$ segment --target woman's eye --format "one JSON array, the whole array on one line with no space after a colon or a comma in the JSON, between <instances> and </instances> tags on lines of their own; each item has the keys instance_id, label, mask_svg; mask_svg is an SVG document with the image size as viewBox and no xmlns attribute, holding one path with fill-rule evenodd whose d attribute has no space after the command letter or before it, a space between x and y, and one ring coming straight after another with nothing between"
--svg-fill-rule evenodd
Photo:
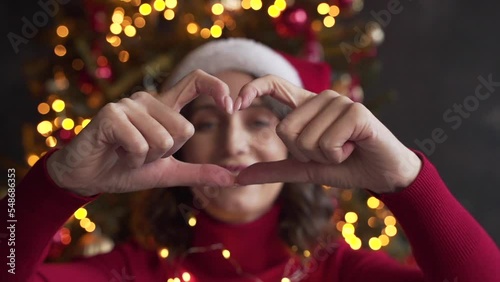
<instances>
[{"instance_id":1,"label":"woman's eye","mask_svg":"<svg viewBox=\"0 0 500 282\"><path fill-rule=\"evenodd\" d=\"M256 120L252 122L252 126L258 128L265 128L270 126L270 122L265 120Z\"/></svg>"},{"instance_id":2,"label":"woman's eye","mask_svg":"<svg viewBox=\"0 0 500 282\"><path fill-rule=\"evenodd\" d=\"M195 125L195 130L198 131L205 131L213 129L217 126L217 123L215 122L205 121L207 122L200 122L196 124Z\"/></svg>"}]
</instances>

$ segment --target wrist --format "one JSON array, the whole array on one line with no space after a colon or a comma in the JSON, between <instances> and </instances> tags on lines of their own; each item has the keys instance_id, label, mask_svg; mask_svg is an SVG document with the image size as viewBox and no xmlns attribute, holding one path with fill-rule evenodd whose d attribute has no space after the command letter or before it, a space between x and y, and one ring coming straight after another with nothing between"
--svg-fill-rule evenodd
<instances>
[{"instance_id":1,"label":"wrist","mask_svg":"<svg viewBox=\"0 0 500 282\"><path fill-rule=\"evenodd\" d=\"M414 182L421 170L422 166L422 160L413 151L409 150L408 155L403 159L403 163L400 167L401 182L396 185L394 192L400 192L407 188Z\"/></svg>"},{"instance_id":2,"label":"wrist","mask_svg":"<svg viewBox=\"0 0 500 282\"><path fill-rule=\"evenodd\" d=\"M61 158L62 150L54 151L47 159L46 164L46 170L48 175L54 184L60 188L71 192L79 196L88 197L96 194L89 193L84 190L77 189L72 187L68 184L72 181L65 181L67 178L67 174L72 168L68 166L63 162Z\"/></svg>"}]
</instances>

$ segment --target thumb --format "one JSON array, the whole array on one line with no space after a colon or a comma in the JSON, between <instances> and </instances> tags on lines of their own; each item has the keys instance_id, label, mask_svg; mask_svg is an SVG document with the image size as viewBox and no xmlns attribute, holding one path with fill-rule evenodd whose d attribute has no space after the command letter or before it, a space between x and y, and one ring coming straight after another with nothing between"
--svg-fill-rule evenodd
<instances>
[{"instance_id":1,"label":"thumb","mask_svg":"<svg viewBox=\"0 0 500 282\"><path fill-rule=\"evenodd\" d=\"M279 161L255 163L240 172L235 181L240 185L260 184L267 183L283 182L296 183L311 182L311 177L308 171L313 163L306 163L293 159L288 159Z\"/></svg>"},{"instance_id":2,"label":"thumb","mask_svg":"<svg viewBox=\"0 0 500 282\"><path fill-rule=\"evenodd\" d=\"M228 170L219 166L211 164L198 164L188 163L173 159L173 163L169 167L169 171L160 182L160 186L168 187L177 186L198 186L203 185L215 187L226 187L233 186L235 182L235 176Z\"/></svg>"}]
</instances>

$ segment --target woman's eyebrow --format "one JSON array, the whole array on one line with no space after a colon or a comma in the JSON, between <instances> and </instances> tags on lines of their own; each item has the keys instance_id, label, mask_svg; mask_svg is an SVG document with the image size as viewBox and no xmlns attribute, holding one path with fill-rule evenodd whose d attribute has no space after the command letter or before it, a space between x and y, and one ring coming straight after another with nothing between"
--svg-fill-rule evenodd
<instances>
[{"instance_id":1,"label":"woman's eyebrow","mask_svg":"<svg viewBox=\"0 0 500 282\"><path fill-rule=\"evenodd\" d=\"M192 111L193 114L198 111L203 110L209 110L218 111L222 110L220 109L214 104L204 104L206 105L193 106ZM252 104L246 109L253 108L264 108L268 109L269 107L264 104L260 103L256 104Z\"/></svg>"}]
</instances>

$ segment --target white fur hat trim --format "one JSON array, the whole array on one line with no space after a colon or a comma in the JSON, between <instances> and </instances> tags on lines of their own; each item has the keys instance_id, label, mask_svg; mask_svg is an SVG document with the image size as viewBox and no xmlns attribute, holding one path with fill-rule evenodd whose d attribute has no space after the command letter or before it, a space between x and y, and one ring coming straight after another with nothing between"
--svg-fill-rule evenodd
<instances>
[{"instance_id":1,"label":"white fur hat trim","mask_svg":"<svg viewBox=\"0 0 500 282\"><path fill-rule=\"evenodd\" d=\"M302 87L303 85L298 73L294 67L281 55L269 47L252 39L242 38L225 38L211 41L200 46L189 53L181 61L173 70L167 79L165 87L169 88L173 86L185 76L196 69L200 69L210 74L214 74L228 70L237 70L249 73L257 77L259 77L270 74L282 77L297 86Z\"/></svg>"}]
</instances>

